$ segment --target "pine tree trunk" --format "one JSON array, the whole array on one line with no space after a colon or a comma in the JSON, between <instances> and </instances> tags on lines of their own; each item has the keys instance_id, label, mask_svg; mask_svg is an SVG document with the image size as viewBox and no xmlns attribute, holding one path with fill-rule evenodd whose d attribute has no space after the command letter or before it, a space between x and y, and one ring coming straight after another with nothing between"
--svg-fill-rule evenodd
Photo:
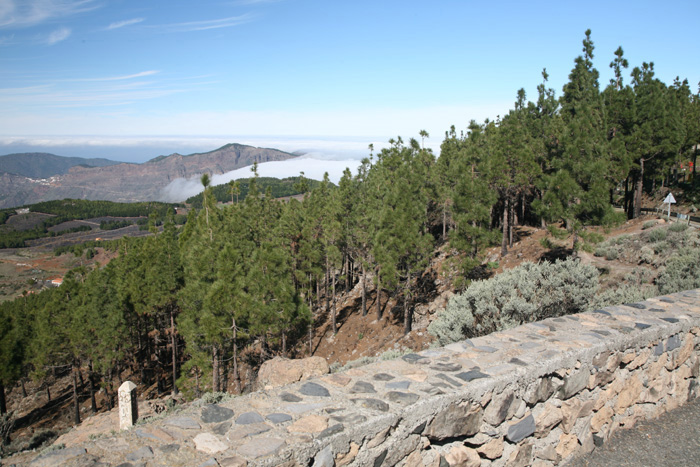
<instances>
[{"instance_id":1,"label":"pine tree trunk","mask_svg":"<svg viewBox=\"0 0 700 467\"><path fill-rule=\"evenodd\" d=\"M51 394L49 385L47 383L46 393L47 391L47 401L50 402L51 402Z\"/></svg>"},{"instance_id":2,"label":"pine tree trunk","mask_svg":"<svg viewBox=\"0 0 700 467\"><path fill-rule=\"evenodd\" d=\"M330 314L330 295L328 287L329 287L330 279L330 273L329 260L327 254L325 260L326 268L326 272L325 289L326 311L329 316Z\"/></svg>"},{"instance_id":3,"label":"pine tree trunk","mask_svg":"<svg viewBox=\"0 0 700 467\"><path fill-rule=\"evenodd\" d=\"M2 381L0 381L0 415L3 415L7 413L7 407L6 402L5 389L4 385Z\"/></svg>"},{"instance_id":4,"label":"pine tree trunk","mask_svg":"<svg viewBox=\"0 0 700 467\"><path fill-rule=\"evenodd\" d=\"M409 305L408 284L409 278L411 277L407 278L407 283L404 290L404 336L411 332L412 328L412 312L408 310L410 309Z\"/></svg>"},{"instance_id":5,"label":"pine tree trunk","mask_svg":"<svg viewBox=\"0 0 700 467\"><path fill-rule=\"evenodd\" d=\"M520 207L521 209L519 221L518 225L524 225L525 221L526 203L526 198L525 193L521 193L521 202Z\"/></svg>"},{"instance_id":6,"label":"pine tree trunk","mask_svg":"<svg viewBox=\"0 0 700 467\"><path fill-rule=\"evenodd\" d=\"M95 396L94 380L94 376L92 363L90 360L89 365L88 379L91 404L91 409L92 413L97 413L97 408Z\"/></svg>"},{"instance_id":7,"label":"pine tree trunk","mask_svg":"<svg viewBox=\"0 0 700 467\"><path fill-rule=\"evenodd\" d=\"M219 387L220 382L219 381L219 352L218 345L214 344L212 350L212 392L219 392L220 388Z\"/></svg>"},{"instance_id":8,"label":"pine tree trunk","mask_svg":"<svg viewBox=\"0 0 700 467\"><path fill-rule=\"evenodd\" d=\"M642 191L643 187L644 167L644 158L639 158L640 166L640 171L635 190L634 210L633 217L636 218L641 216Z\"/></svg>"},{"instance_id":9,"label":"pine tree trunk","mask_svg":"<svg viewBox=\"0 0 700 467\"><path fill-rule=\"evenodd\" d=\"M237 349L237 328L235 320L235 316L232 320L232 327L233 333L232 337L233 351L233 374L234 380L236 384L236 388L237 394L241 392L240 382L240 378L238 366Z\"/></svg>"},{"instance_id":10,"label":"pine tree trunk","mask_svg":"<svg viewBox=\"0 0 700 467\"><path fill-rule=\"evenodd\" d=\"M446 229L447 219L446 221L447 215L447 200L443 203L442 228L442 238L444 242L446 238Z\"/></svg>"},{"instance_id":11,"label":"pine tree trunk","mask_svg":"<svg viewBox=\"0 0 700 467\"><path fill-rule=\"evenodd\" d=\"M178 389L176 384L177 376L177 341L175 335L175 326L173 312L172 305L170 311L171 335L172 361L172 395L178 395Z\"/></svg>"},{"instance_id":12,"label":"pine tree trunk","mask_svg":"<svg viewBox=\"0 0 700 467\"><path fill-rule=\"evenodd\" d=\"M336 276L337 275L333 274L332 285L332 309L331 316L332 330L334 334L337 334L336 313Z\"/></svg>"},{"instance_id":13,"label":"pine tree trunk","mask_svg":"<svg viewBox=\"0 0 700 467\"><path fill-rule=\"evenodd\" d=\"M515 207L514 203L510 203L509 216L510 221L508 227L509 244L509 248L512 248L513 242L513 225L517 224L517 219L515 216Z\"/></svg>"},{"instance_id":14,"label":"pine tree trunk","mask_svg":"<svg viewBox=\"0 0 700 467\"><path fill-rule=\"evenodd\" d=\"M508 223L509 203L508 197L506 195L504 202L503 216L502 225L502 237L501 252L501 256L507 255L508 249L507 250L508 244L508 231L509 227Z\"/></svg>"},{"instance_id":15,"label":"pine tree trunk","mask_svg":"<svg viewBox=\"0 0 700 467\"><path fill-rule=\"evenodd\" d=\"M365 267L363 263L362 266L362 316L367 316L366 289L366 280Z\"/></svg>"},{"instance_id":16,"label":"pine tree trunk","mask_svg":"<svg viewBox=\"0 0 700 467\"><path fill-rule=\"evenodd\" d=\"M77 374L79 370L76 366L73 369L73 391L74 413L74 423L77 425L81 423L80 413L80 409L78 397L78 388L77 390L78 382L78 378Z\"/></svg>"},{"instance_id":17,"label":"pine tree trunk","mask_svg":"<svg viewBox=\"0 0 700 467\"><path fill-rule=\"evenodd\" d=\"M345 294L349 293L350 289L350 284L349 255L345 254L345 267L344 265L345 271Z\"/></svg>"},{"instance_id":18,"label":"pine tree trunk","mask_svg":"<svg viewBox=\"0 0 700 467\"><path fill-rule=\"evenodd\" d=\"M381 291L381 286L380 271L378 267L377 270L377 276L376 299L377 320L382 320L382 311L380 303Z\"/></svg>"}]
</instances>

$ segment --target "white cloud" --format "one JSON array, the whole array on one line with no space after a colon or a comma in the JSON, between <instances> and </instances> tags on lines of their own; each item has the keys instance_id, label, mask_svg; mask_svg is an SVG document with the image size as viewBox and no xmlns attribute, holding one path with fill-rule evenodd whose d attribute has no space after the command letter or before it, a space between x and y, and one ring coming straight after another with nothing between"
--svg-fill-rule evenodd
<instances>
[{"instance_id":1,"label":"white cloud","mask_svg":"<svg viewBox=\"0 0 700 467\"><path fill-rule=\"evenodd\" d=\"M111 23L106 29L108 30L112 30L121 28L132 25L137 24L144 21L146 19L142 18L134 18L132 19L116 22Z\"/></svg>"},{"instance_id":2,"label":"white cloud","mask_svg":"<svg viewBox=\"0 0 700 467\"><path fill-rule=\"evenodd\" d=\"M95 78L77 79L72 81L90 81L94 82L107 81L113 81L126 80L148 76L151 76L159 73L159 70L150 70L146 71L128 75L99 78Z\"/></svg>"},{"instance_id":3,"label":"white cloud","mask_svg":"<svg viewBox=\"0 0 700 467\"><path fill-rule=\"evenodd\" d=\"M70 28L63 27L59 29L52 32L47 39L46 43L49 45L53 45L60 42L66 40L70 36L72 32Z\"/></svg>"},{"instance_id":4,"label":"white cloud","mask_svg":"<svg viewBox=\"0 0 700 467\"><path fill-rule=\"evenodd\" d=\"M20 28L33 26L44 22L51 19L64 17L93 10L102 6L93 0L0 0L0 28Z\"/></svg>"},{"instance_id":5,"label":"white cloud","mask_svg":"<svg viewBox=\"0 0 700 467\"><path fill-rule=\"evenodd\" d=\"M270 162L258 164L258 174L262 177L268 177L283 178L297 176L303 170L305 177L316 180L323 180L324 173L328 172L330 181L337 184L346 168L349 168L355 175L357 167L361 164L359 160L344 160L340 161L307 157L301 157L283 161ZM190 179L175 179L161 191L161 200L169 202L180 202L201 192L203 188L198 176ZM211 186L221 185L240 178L247 178L252 177L251 166L211 177Z\"/></svg>"},{"instance_id":6,"label":"white cloud","mask_svg":"<svg viewBox=\"0 0 700 467\"><path fill-rule=\"evenodd\" d=\"M207 20L179 23L175 23L166 25L154 26L156 28L165 30L171 32L183 32L198 31L223 28L232 27L247 23L253 20L254 15L247 13L242 15L212 20Z\"/></svg>"}]
</instances>

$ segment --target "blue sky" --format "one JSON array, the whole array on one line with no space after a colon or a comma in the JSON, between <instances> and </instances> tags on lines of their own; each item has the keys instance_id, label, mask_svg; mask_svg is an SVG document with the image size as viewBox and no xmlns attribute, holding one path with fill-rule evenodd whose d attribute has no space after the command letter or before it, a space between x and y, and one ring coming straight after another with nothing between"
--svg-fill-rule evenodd
<instances>
[{"instance_id":1,"label":"blue sky","mask_svg":"<svg viewBox=\"0 0 700 467\"><path fill-rule=\"evenodd\" d=\"M688 78L695 91L700 80L700 1L676 1L666 7L648 1L528 2L423 1L251 0L192 1L62 0L0 0L0 149L34 145L63 155L77 146L91 146L94 156L111 156L100 152L100 147L125 148L120 160L143 160L165 151L209 150L226 141L340 153L364 151L368 142L382 142L393 136L415 137L422 128L431 133L430 144L436 148L450 124L464 129L471 119L493 118L509 111L521 86L533 100L545 66L552 86L560 95L587 28L592 28L596 63L603 87L612 76L608 64L621 44L632 67L653 60L658 77L670 85L674 77Z\"/></svg>"}]
</instances>

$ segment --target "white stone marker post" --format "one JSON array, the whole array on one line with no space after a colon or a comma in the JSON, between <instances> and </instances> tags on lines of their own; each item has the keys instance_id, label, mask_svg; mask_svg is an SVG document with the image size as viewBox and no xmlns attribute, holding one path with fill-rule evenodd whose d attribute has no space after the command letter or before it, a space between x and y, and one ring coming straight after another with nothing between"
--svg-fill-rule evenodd
<instances>
[{"instance_id":1,"label":"white stone marker post","mask_svg":"<svg viewBox=\"0 0 700 467\"><path fill-rule=\"evenodd\" d=\"M138 412L136 392L136 385L130 381L126 381L118 388L119 411L120 427L121 431L132 427L138 418Z\"/></svg>"}]
</instances>

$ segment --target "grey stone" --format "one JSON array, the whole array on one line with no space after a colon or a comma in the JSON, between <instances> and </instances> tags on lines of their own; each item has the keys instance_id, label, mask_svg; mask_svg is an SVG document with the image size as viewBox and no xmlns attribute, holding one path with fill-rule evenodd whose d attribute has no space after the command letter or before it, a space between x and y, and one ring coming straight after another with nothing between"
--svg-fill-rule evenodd
<instances>
[{"instance_id":1,"label":"grey stone","mask_svg":"<svg viewBox=\"0 0 700 467\"><path fill-rule=\"evenodd\" d=\"M646 309L646 305L645 304L640 302L641 303L628 303L624 305L633 308L642 310Z\"/></svg>"},{"instance_id":2,"label":"grey stone","mask_svg":"<svg viewBox=\"0 0 700 467\"><path fill-rule=\"evenodd\" d=\"M530 386L525 394L524 399L528 404L532 405L547 400L554 392L554 385L550 376L541 378Z\"/></svg>"},{"instance_id":3,"label":"grey stone","mask_svg":"<svg viewBox=\"0 0 700 467\"><path fill-rule=\"evenodd\" d=\"M666 350L670 352L680 347L681 345L681 341L680 336L677 334L672 336L667 340L666 345Z\"/></svg>"},{"instance_id":4,"label":"grey stone","mask_svg":"<svg viewBox=\"0 0 700 467\"><path fill-rule=\"evenodd\" d=\"M282 401L289 402L299 402L303 400L303 399L298 396L295 395L287 392L282 392L279 396Z\"/></svg>"},{"instance_id":5,"label":"grey stone","mask_svg":"<svg viewBox=\"0 0 700 467\"><path fill-rule=\"evenodd\" d=\"M474 349L481 352L490 353L494 353L498 351L498 349L494 347L490 346L478 346L474 348Z\"/></svg>"},{"instance_id":6,"label":"grey stone","mask_svg":"<svg viewBox=\"0 0 700 467\"><path fill-rule=\"evenodd\" d=\"M498 426L503 422L508 414L509 409L515 398L513 391L509 391L495 395L486 407L484 413L484 421L493 426Z\"/></svg>"},{"instance_id":7,"label":"grey stone","mask_svg":"<svg viewBox=\"0 0 700 467\"><path fill-rule=\"evenodd\" d=\"M391 391L386 394L386 398L391 402L406 406L414 403L419 400L419 396L417 394L400 392L398 391Z\"/></svg>"},{"instance_id":8,"label":"grey stone","mask_svg":"<svg viewBox=\"0 0 700 467\"><path fill-rule=\"evenodd\" d=\"M509 441L513 443L517 443L529 436L535 433L536 426L534 418L531 413L529 415L520 421L516 423L509 426L507 432L506 437Z\"/></svg>"},{"instance_id":9,"label":"grey stone","mask_svg":"<svg viewBox=\"0 0 700 467\"><path fill-rule=\"evenodd\" d=\"M235 423L239 425L245 425L257 423L263 423L264 421L262 417L256 412L247 412L242 414L236 419Z\"/></svg>"},{"instance_id":10,"label":"grey stone","mask_svg":"<svg viewBox=\"0 0 700 467\"><path fill-rule=\"evenodd\" d=\"M330 397L329 391L324 387L319 384L311 382L307 382L302 385L299 391L301 394L314 397Z\"/></svg>"},{"instance_id":11,"label":"grey stone","mask_svg":"<svg viewBox=\"0 0 700 467\"><path fill-rule=\"evenodd\" d=\"M659 308L651 308L649 311L657 313L665 313L666 311L666 310Z\"/></svg>"},{"instance_id":12,"label":"grey stone","mask_svg":"<svg viewBox=\"0 0 700 467\"><path fill-rule=\"evenodd\" d=\"M655 356L659 356L663 354L664 352L664 347L662 343L659 343L655 345L653 349L653 355Z\"/></svg>"},{"instance_id":13,"label":"grey stone","mask_svg":"<svg viewBox=\"0 0 700 467\"><path fill-rule=\"evenodd\" d=\"M509 467L526 467L532 465L532 457L533 447L531 443L525 443L517 448L517 452L514 459L511 460L508 464Z\"/></svg>"},{"instance_id":14,"label":"grey stone","mask_svg":"<svg viewBox=\"0 0 700 467\"><path fill-rule=\"evenodd\" d=\"M155 441L160 441L160 438L159 438L155 435L143 429L139 428L134 430L133 431L133 432L138 438L154 440Z\"/></svg>"},{"instance_id":15,"label":"grey stone","mask_svg":"<svg viewBox=\"0 0 700 467\"><path fill-rule=\"evenodd\" d=\"M214 404L209 404L202 408L201 413L201 420L205 423L220 423L228 420L232 418L234 414L233 410Z\"/></svg>"},{"instance_id":16,"label":"grey stone","mask_svg":"<svg viewBox=\"0 0 700 467\"><path fill-rule=\"evenodd\" d=\"M272 422L276 424L283 423L292 420L292 418L290 415L282 413L271 413L266 416L267 419Z\"/></svg>"},{"instance_id":17,"label":"grey stone","mask_svg":"<svg viewBox=\"0 0 700 467\"><path fill-rule=\"evenodd\" d=\"M646 329L651 327L651 325L649 324L638 322L636 324L635 322L635 327L642 330Z\"/></svg>"},{"instance_id":18,"label":"grey stone","mask_svg":"<svg viewBox=\"0 0 700 467\"><path fill-rule=\"evenodd\" d=\"M359 381L354 384L354 386L347 391L351 394L364 393L376 393L376 391L371 383Z\"/></svg>"},{"instance_id":19,"label":"grey stone","mask_svg":"<svg viewBox=\"0 0 700 467\"><path fill-rule=\"evenodd\" d=\"M453 372L458 371L462 369L462 365L452 362L438 362L431 366L430 368L436 371L443 372Z\"/></svg>"},{"instance_id":20,"label":"grey stone","mask_svg":"<svg viewBox=\"0 0 700 467\"><path fill-rule=\"evenodd\" d=\"M661 303L662 302L669 303L674 303L674 300L668 297L664 297L660 298Z\"/></svg>"},{"instance_id":21,"label":"grey stone","mask_svg":"<svg viewBox=\"0 0 700 467\"><path fill-rule=\"evenodd\" d=\"M447 375L440 373L435 375L435 377L440 379L448 383L453 386L458 387L462 386L462 383L461 383L455 379Z\"/></svg>"},{"instance_id":22,"label":"grey stone","mask_svg":"<svg viewBox=\"0 0 700 467\"><path fill-rule=\"evenodd\" d=\"M410 386L411 383L408 381L399 381L395 382L391 382L386 384L386 388L395 389L400 389L407 390Z\"/></svg>"},{"instance_id":23,"label":"grey stone","mask_svg":"<svg viewBox=\"0 0 700 467\"><path fill-rule=\"evenodd\" d=\"M254 459L272 454L276 452L286 444L285 440L277 438L258 437L240 446L236 449L238 453L244 456L254 458Z\"/></svg>"},{"instance_id":24,"label":"grey stone","mask_svg":"<svg viewBox=\"0 0 700 467\"><path fill-rule=\"evenodd\" d=\"M336 416L330 417L334 420L348 425L356 425L362 423L368 419L365 416L357 414L350 414L352 415L340 416Z\"/></svg>"},{"instance_id":25,"label":"grey stone","mask_svg":"<svg viewBox=\"0 0 700 467\"><path fill-rule=\"evenodd\" d=\"M361 407L369 409L384 412L388 412L389 408L388 404L380 400L369 398L359 398L357 399L351 399L354 403Z\"/></svg>"},{"instance_id":26,"label":"grey stone","mask_svg":"<svg viewBox=\"0 0 700 467\"><path fill-rule=\"evenodd\" d=\"M86 449L79 447L73 447L71 448L59 449L45 453L40 455L30 462L30 466L46 467L53 466L65 465L68 461L86 453Z\"/></svg>"},{"instance_id":27,"label":"grey stone","mask_svg":"<svg viewBox=\"0 0 700 467\"><path fill-rule=\"evenodd\" d=\"M206 460L203 463L199 464L199 467L219 467L219 463L217 462L215 458L210 458Z\"/></svg>"},{"instance_id":28,"label":"grey stone","mask_svg":"<svg viewBox=\"0 0 700 467\"><path fill-rule=\"evenodd\" d=\"M611 333L609 331L600 329L593 329L592 332L606 337L611 335Z\"/></svg>"},{"instance_id":29,"label":"grey stone","mask_svg":"<svg viewBox=\"0 0 700 467\"><path fill-rule=\"evenodd\" d=\"M593 434L593 439L594 445L595 447L599 447L603 446L604 442L605 441L603 437L598 435L599 434Z\"/></svg>"},{"instance_id":30,"label":"grey stone","mask_svg":"<svg viewBox=\"0 0 700 467\"><path fill-rule=\"evenodd\" d=\"M388 452L389 451L385 449L379 456L374 459L373 466L376 467L380 467L383 463L387 456Z\"/></svg>"},{"instance_id":31,"label":"grey stone","mask_svg":"<svg viewBox=\"0 0 700 467\"><path fill-rule=\"evenodd\" d=\"M612 316L610 312L600 309L596 310L594 310L593 313L603 314L604 315L608 316Z\"/></svg>"},{"instance_id":32,"label":"grey stone","mask_svg":"<svg viewBox=\"0 0 700 467\"><path fill-rule=\"evenodd\" d=\"M218 424L212 427L212 431L216 434L221 435L223 436L230 428L232 424L230 421L229 421Z\"/></svg>"},{"instance_id":33,"label":"grey stone","mask_svg":"<svg viewBox=\"0 0 700 467\"><path fill-rule=\"evenodd\" d=\"M590 373L589 369L585 367L564 378L564 384L559 389L558 394L560 399L567 399L578 393L587 386Z\"/></svg>"},{"instance_id":34,"label":"grey stone","mask_svg":"<svg viewBox=\"0 0 700 467\"><path fill-rule=\"evenodd\" d=\"M519 366L526 366L529 365L525 362L517 358L514 357L509 360L509 363Z\"/></svg>"},{"instance_id":35,"label":"grey stone","mask_svg":"<svg viewBox=\"0 0 700 467\"><path fill-rule=\"evenodd\" d=\"M378 381L389 381L395 379L395 377L389 374L385 373L378 373L373 376L373 380L374 379Z\"/></svg>"},{"instance_id":36,"label":"grey stone","mask_svg":"<svg viewBox=\"0 0 700 467\"><path fill-rule=\"evenodd\" d=\"M430 422L426 427L423 435L427 437L432 441L438 441L451 438L471 436L479 432L483 416L483 411L478 404L470 405L451 404L438 413Z\"/></svg>"},{"instance_id":37,"label":"grey stone","mask_svg":"<svg viewBox=\"0 0 700 467\"><path fill-rule=\"evenodd\" d=\"M201 425L195 420L189 417L179 416L164 420L164 424L178 428L184 429L197 430L201 428Z\"/></svg>"},{"instance_id":38,"label":"grey stone","mask_svg":"<svg viewBox=\"0 0 700 467\"><path fill-rule=\"evenodd\" d=\"M403 356L402 357L403 360L409 363L413 363L428 364L430 363L430 359L426 357L419 355L415 353L410 353Z\"/></svg>"},{"instance_id":39,"label":"grey stone","mask_svg":"<svg viewBox=\"0 0 700 467\"><path fill-rule=\"evenodd\" d=\"M154 454L152 448L148 446L144 446L126 455L125 459L128 461L138 461L144 459L149 459L154 457Z\"/></svg>"},{"instance_id":40,"label":"grey stone","mask_svg":"<svg viewBox=\"0 0 700 467\"><path fill-rule=\"evenodd\" d=\"M319 439L323 439L330 436L340 433L344 430L344 426L341 424L335 424L325 429L320 433L319 434L317 438Z\"/></svg>"},{"instance_id":41,"label":"grey stone","mask_svg":"<svg viewBox=\"0 0 700 467\"><path fill-rule=\"evenodd\" d=\"M167 444L159 447L158 448L160 451L166 454L175 452L179 450L181 445L177 444Z\"/></svg>"},{"instance_id":42,"label":"grey stone","mask_svg":"<svg viewBox=\"0 0 700 467\"><path fill-rule=\"evenodd\" d=\"M480 371L475 369L469 371L456 374L456 378L457 377L467 382L477 379L483 378L487 378L490 376Z\"/></svg>"},{"instance_id":43,"label":"grey stone","mask_svg":"<svg viewBox=\"0 0 700 467\"><path fill-rule=\"evenodd\" d=\"M329 445L317 453L314 459L313 467L335 467L335 460L333 454L332 447Z\"/></svg>"},{"instance_id":44,"label":"grey stone","mask_svg":"<svg viewBox=\"0 0 700 467\"><path fill-rule=\"evenodd\" d=\"M679 319L670 317L662 317L661 319L664 321L668 322L672 324L678 323L679 321Z\"/></svg>"}]
</instances>

